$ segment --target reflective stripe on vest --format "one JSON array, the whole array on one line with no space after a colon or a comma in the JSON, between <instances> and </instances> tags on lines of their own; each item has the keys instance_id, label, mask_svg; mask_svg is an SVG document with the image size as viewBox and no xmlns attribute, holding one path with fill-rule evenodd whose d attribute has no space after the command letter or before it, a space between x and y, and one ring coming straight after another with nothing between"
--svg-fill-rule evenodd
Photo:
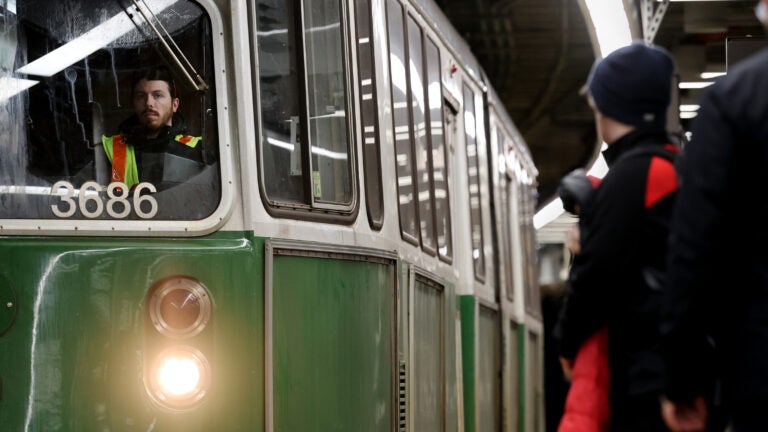
<instances>
[{"instance_id":1,"label":"reflective stripe on vest","mask_svg":"<svg viewBox=\"0 0 768 432\"><path fill-rule=\"evenodd\" d=\"M201 141L202 137L198 137L189 135L184 135L180 134L175 136L175 141L186 145L191 148L195 148L200 141Z\"/></svg>"},{"instance_id":2,"label":"reflective stripe on vest","mask_svg":"<svg viewBox=\"0 0 768 432\"><path fill-rule=\"evenodd\" d=\"M123 182L130 188L139 182L138 173L138 168L136 163L135 154L133 147L125 143L123 135L115 135L110 137L102 136L102 143L106 154L112 166L111 178L111 182Z\"/></svg>"},{"instance_id":3,"label":"reflective stripe on vest","mask_svg":"<svg viewBox=\"0 0 768 432\"><path fill-rule=\"evenodd\" d=\"M121 135L117 135L113 137L112 143L113 155L112 161L111 180L113 182L124 182L125 178L126 156L126 146Z\"/></svg>"}]
</instances>

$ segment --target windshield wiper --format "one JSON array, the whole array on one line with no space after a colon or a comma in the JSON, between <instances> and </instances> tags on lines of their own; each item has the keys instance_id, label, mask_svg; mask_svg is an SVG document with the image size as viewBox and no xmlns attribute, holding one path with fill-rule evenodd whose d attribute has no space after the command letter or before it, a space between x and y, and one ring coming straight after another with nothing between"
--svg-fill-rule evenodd
<instances>
[{"instance_id":1,"label":"windshield wiper","mask_svg":"<svg viewBox=\"0 0 768 432\"><path fill-rule=\"evenodd\" d=\"M200 91L206 91L209 87L203 79L198 73L175 42L162 23L144 0L131 0L135 8L160 40L168 53L187 78L193 87ZM158 25L163 33L154 25L152 18ZM173 46L173 49L166 40L166 36ZM147 15L144 8L148 11L152 19ZM186 64L186 66L180 61L179 56Z\"/></svg>"}]
</instances>

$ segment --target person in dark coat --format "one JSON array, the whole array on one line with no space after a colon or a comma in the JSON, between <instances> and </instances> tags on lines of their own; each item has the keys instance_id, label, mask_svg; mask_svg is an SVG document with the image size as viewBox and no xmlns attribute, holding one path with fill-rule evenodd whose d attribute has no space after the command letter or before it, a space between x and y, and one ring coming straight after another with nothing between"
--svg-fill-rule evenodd
<instances>
[{"instance_id":1,"label":"person in dark coat","mask_svg":"<svg viewBox=\"0 0 768 432\"><path fill-rule=\"evenodd\" d=\"M124 182L129 189L140 182L150 183L159 191L187 181L203 169L202 137L189 135L183 117L177 112L180 102L171 73L165 66L146 68L135 75L131 88L131 96L134 114L119 125L119 134L102 137L102 144L112 168L111 182Z\"/></svg>"},{"instance_id":2,"label":"person in dark coat","mask_svg":"<svg viewBox=\"0 0 768 432\"><path fill-rule=\"evenodd\" d=\"M595 191L590 205L581 210L582 227L581 250L575 257L569 276L565 301L556 330L564 372L570 374L577 353L584 342L602 328L606 328L608 335L608 362L610 370L610 431L667 431L661 416L659 397L663 384L659 346L659 315L660 287L657 275L665 270L668 224L677 184L673 160L678 150L674 138L666 131L668 106L671 100L674 62L667 50L638 41L611 53L593 66L587 84L589 102L594 111L598 133L608 147L602 152L610 170Z\"/></svg>"},{"instance_id":3,"label":"person in dark coat","mask_svg":"<svg viewBox=\"0 0 768 432\"><path fill-rule=\"evenodd\" d=\"M686 146L680 169L681 185L671 224L667 281L664 299L665 320L663 330L667 376L664 416L671 429L693 431L716 428L723 417L730 418L732 432L768 431L768 279L768 227L762 219L768 214L768 201L764 199L768 176L768 47L728 68L728 73L702 94L698 115L693 121L691 142ZM764 24L768 0L761 0L757 12ZM713 402L724 411L712 411ZM712 397L712 388L720 391Z\"/></svg>"},{"instance_id":4,"label":"person in dark coat","mask_svg":"<svg viewBox=\"0 0 768 432\"><path fill-rule=\"evenodd\" d=\"M567 370L571 372L570 384L557 425L557 432L603 432L609 430L610 420L610 372L608 362L608 339L607 328L603 327L581 344L574 359L565 363ZM562 202L564 210L576 216L591 203L592 196L601 179L587 175L584 169L575 169L561 179L558 189L558 195ZM581 231L586 231L580 218L579 223L572 225L565 244L572 254L580 253L580 243Z\"/></svg>"}]
</instances>

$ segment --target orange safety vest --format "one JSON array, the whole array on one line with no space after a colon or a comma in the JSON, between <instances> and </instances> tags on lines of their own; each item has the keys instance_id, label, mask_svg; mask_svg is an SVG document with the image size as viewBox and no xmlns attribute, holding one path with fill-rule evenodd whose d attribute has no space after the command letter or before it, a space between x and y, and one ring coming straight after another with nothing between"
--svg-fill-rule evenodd
<instances>
[{"instance_id":1,"label":"orange safety vest","mask_svg":"<svg viewBox=\"0 0 768 432\"><path fill-rule=\"evenodd\" d=\"M112 167L111 174L111 182L125 182L126 162L126 145L122 135L114 135L112 142L112 149L113 155L111 163Z\"/></svg>"}]
</instances>

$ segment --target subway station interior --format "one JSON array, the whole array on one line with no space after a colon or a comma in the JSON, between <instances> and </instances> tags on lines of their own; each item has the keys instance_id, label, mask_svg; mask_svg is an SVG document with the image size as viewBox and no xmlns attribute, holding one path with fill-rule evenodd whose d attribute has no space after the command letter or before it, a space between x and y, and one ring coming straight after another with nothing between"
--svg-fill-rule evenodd
<instances>
[{"instance_id":1,"label":"subway station interior","mask_svg":"<svg viewBox=\"0 0 768 432\"><path fill-rule=\"evenodd\" d=\"M568 388L552 332L562 305L572 258L564 242L577 217L565 212L556 192L563 176L580 167L599 178L607 172L594 115L584 95L584 85L595 62L637 39L666 48L677 63L666 127L683 148L690 138L703 92L734 65L767 44L766 31L758 18L757 0L64 0L0 0L0 291L0 431L20 431L376 431L557 432ZM618 255L648 251L633 241L645 232L619 223L605 225L634 235ZM608 284L633 271L605 264L597 274L614 273ZM768 257L751 253L752 265L763 272ZM645 261L635 284L646 291ZM763 320L766 307L749 305ZM616 305L607 297L588 304Z\"/></svg>"},{"instance_id":2,"label":"subway station interior","mask_svg":"<svg viewBox=\"0 0 768 432\"><path fill-rule=\"evenodd\" d=\"M547 205L557 204L557 187L561 178L573 169L590 167L597 162L600 150L592 113L580 91L593 64L601 55L595 27L603 2L583 0L506 0L492 1L436 0L471 46L500 95L530 148L538 170L537 234L543 314L546 328L553 328L562 300L570 257L563 243L566 233L576 221L575 217L558 209L554 214L547 212ZM766 45L765 31L755 16L756 1L751 0L623 0L630 37L662 46L672 53L676 63L675 77L678 82L669 115L669 127L683 142L690 138L690 126L702 91L733 64ZM548 330L545 346L548 430L555 430L566 386L560 379L554 340ZM621 20L605 19L612 25Z\"/></svg>"},{"instance_id":3,"label":"subway station interior","mask_svg":"<svg viewBox=\"0 0 768 432\"><path fill-rule=\"evenodd\" d=\"M573 169L589 167L596 157L598 150L592 114L583 96L579 93L594 62L600 53L590 12L590 6L598 12L606 7L599 1L573 0L437 0L438 4L468 42L500 95L531 150L538 170L538 209L553 200L560 178ZM679 122L679 134L685 133L696 111L684 111L695 105L704 85L726 69L727 54L740 57L738 50L761 47L766 35L755 15L755 1L751 0L623 0L631 39L643 39L668 49L675 58L680 86L677 94L678 106L672 113ZM560 231L559 226L549 226L542 235Z\"/></svg>"}]
</instances>

